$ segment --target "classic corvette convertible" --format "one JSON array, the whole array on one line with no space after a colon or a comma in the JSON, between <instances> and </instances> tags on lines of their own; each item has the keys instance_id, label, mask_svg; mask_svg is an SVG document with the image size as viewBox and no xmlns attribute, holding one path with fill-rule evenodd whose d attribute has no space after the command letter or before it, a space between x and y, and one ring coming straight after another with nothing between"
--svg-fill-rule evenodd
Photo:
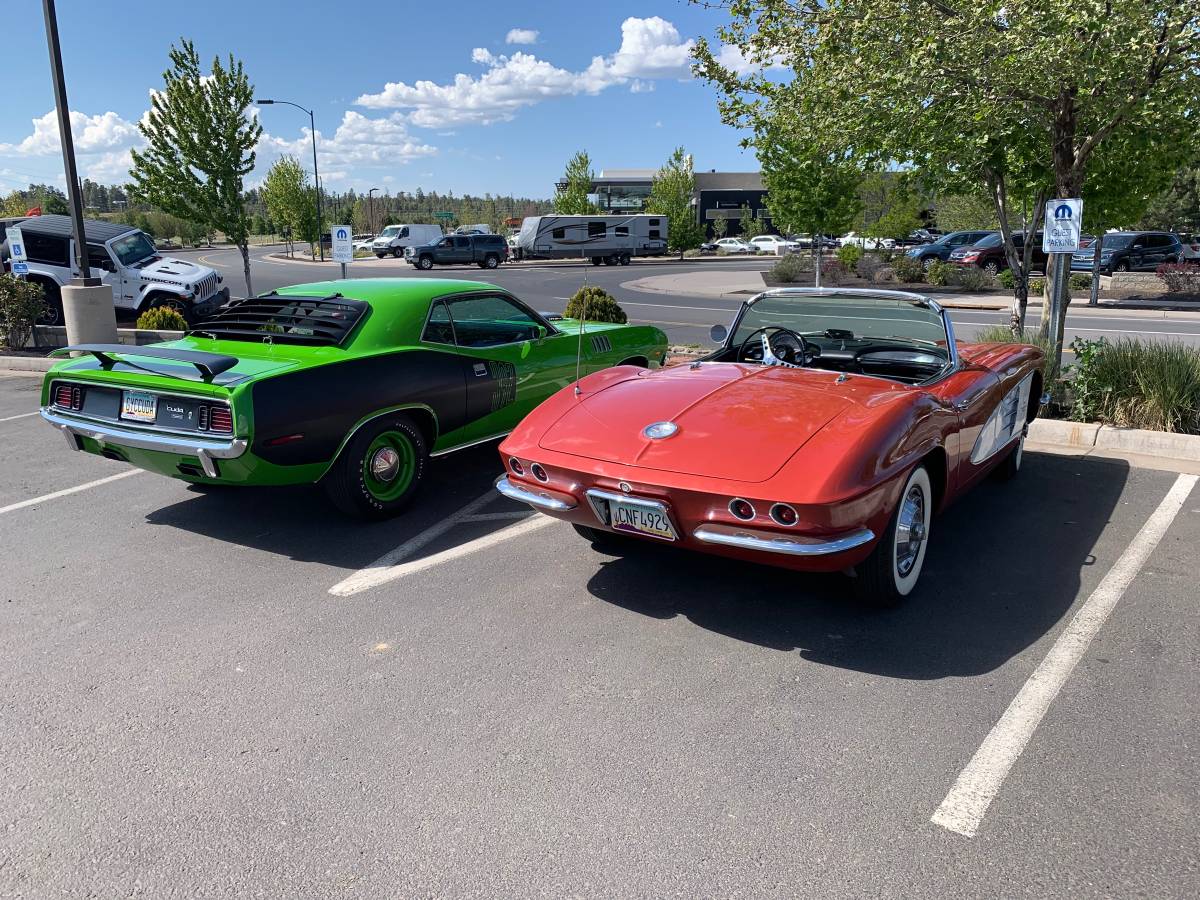
<instances>
[{"instance_id":1,"label":"classic corvette convertible","mask_svg":"<svg viewBox=\"0 0 1200 900\"><path fill-rule=\"evenodd\" d=\"M499 492L567 521L596 546L631 538L675 543L686 548L807 571L848 571L863 598L893 606L912 591L922 571L933 514L991 471L1011 477L1020 467L1025 431L1040 407L1042 352L1024 345L956 343L950 319L933 300L908 292L786 288L760 294L742 305L730 329L713 328L720 349L695 363L655 371L630 365L595 373L554 395L526 418L499 447L506 473L496 482Z\"/></svg>"},{"instance_id":2,"label":"classic corvette convertible","mask_svg":"<svg viewBox=\"0 0 1200 900\"><path fill-rule=\"evenodd\" d=\"M298 285L226 305L180 340L145 346L90 344L57 350L79 354L49 370L43 385L41 416L65 435L70 448L121 459L151 471L203 485L322 483L334 502L347 513L380 519L398 512L417 491L429 458L502 436L539 403L576 378L577 365L585 374L620 363L656 367L666 358L666 336L655 327L583 323L537 313L508 292L486 283L431 279L369 279Z\"/></svg>"}]
</instances>

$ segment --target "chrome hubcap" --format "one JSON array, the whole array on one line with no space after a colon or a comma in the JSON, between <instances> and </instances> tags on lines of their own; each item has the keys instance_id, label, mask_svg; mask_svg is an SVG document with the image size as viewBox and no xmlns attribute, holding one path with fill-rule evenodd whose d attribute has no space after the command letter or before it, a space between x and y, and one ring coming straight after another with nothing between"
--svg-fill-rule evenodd
<instances>
[{"instance_id":1,"label":"chrome hubcap","mask_svg":"<svg viewBox=\"0 0 1200 900\"><path fill-rule=\"evenodd\" d=\"M371 460L370 466L373 477L380 482L389 482L395 479L399 471L400 465L400 458L398 453L390 447L385 447L376 451Z\"/></svg>"},{"instance_id":2,"label":"chrome hubcap","mask_svg":"<svg viewBox=\"0 0 1200 900\"><path fill-rule=\"evenodd\" d=\"M926 513L924 493L918 485L912 485L906 495L901 506L896 529L896 569L902 578L910 574L919 556L921 548L926 536Z\"/></svg>"}]
</instances>

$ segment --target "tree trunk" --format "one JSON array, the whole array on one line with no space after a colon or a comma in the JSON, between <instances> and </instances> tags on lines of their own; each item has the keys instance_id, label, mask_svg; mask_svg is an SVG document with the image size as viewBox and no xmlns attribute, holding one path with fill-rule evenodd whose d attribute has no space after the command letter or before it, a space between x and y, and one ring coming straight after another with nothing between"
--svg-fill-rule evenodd
<instances>
[{"instance_id":1,"label":"tree trunk","mask_svg":"<svg viewBox=\"0 0 1200 900\"><path fill-rule=\"evenodd\" d=\"M1094 306L1098 305L1098 294L1101 265L1101 257L1103 237L1102 229L1097 229L1098 233L1093 245L1094 249L1093 254L1090 291L1089 305Z\"/></svg>"},{"instance_id":2,"label":"tree trunk","mask_svg":"<svg viewBox=\"0 0 1200 900\"><path fill-rule=\"evenodd\" d=\"M244 239L237 244L242 257L246 287L246 296L250 297L254 296L251 278L250 260L248 250L248 242Z\"/></svg>"},{"instance_id":3,"label":"tree trunk","mask_svg":"<svg viewBox=\"0 0 1200 900\"><path fill-rule=\"evenodd\" d=\"M1073 198L1081 196L1084 177L1082 165L1083 161L1077 158L1075 147L1077 124L1077 112L1073 92L1065 91L1060 95L1052 130L1055 185L1058 198ZM1067 254L1055 254L1055 266L1047 266L1048 270L1062 264L1068 268L1065 274L1052 288L1051 273L1047 271L1046 300L1040 332L1053 342L1055 368L1060 366L1067 311L1070 303L1069 269L1070 260ZM1056 321L1050 322L1056 306L1060 313ZM1049 292L1053 289L1060 293L1052 299Z\"/></svg>"}]
</instances>

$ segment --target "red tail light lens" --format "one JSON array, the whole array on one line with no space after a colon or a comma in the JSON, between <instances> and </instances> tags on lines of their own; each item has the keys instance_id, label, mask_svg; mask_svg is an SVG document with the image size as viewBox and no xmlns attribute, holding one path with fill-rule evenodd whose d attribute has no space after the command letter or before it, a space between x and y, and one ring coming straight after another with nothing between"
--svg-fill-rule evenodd
<instances>
[{"instance_id":1,"label":"red tail light lens","mask_svg":"<svg viewBox=\"0 0 1200 900\"><path fill-rule=\"evenodd\" d=\"M209 406L209 429L211 432L228 433L232 433L233 429L231 410L225 406Z\"/></svg>"},{"instance_id":2,"label":"red tail light lens","mask_svg":"<svg viewBox=\"0 0 1200 900\"><path fill-rule=\"evenodd\" d=\"M754 506L747 500L740 498L736 498L730 501L728 508L731 514L740 520L747 521L753 519L756 513Z\"/></svg>"},{"instance_id":3,"label":"red tail light lens","mask_svg":"<svg viewBox=\"0 0 1200 900\"><path fill-rule=\"evenodd\" d=\"M81 410L83 405L83 389L77 385L59 384L55 386L54 397L54 404L62 408L77 410Z\"/></svg>"},{"instance_id":4,"label":"red tail light lens","mask_svg":"<svg viewBox=\"0 0 1200 900\"><path fill-rule=\"evenodd\" d=\"M794 508L784 503L778 503L771 507L770 514L771 518L778 524L789 527L795 525L798 520L798 514Z\"/></svg>"}]
</instances>

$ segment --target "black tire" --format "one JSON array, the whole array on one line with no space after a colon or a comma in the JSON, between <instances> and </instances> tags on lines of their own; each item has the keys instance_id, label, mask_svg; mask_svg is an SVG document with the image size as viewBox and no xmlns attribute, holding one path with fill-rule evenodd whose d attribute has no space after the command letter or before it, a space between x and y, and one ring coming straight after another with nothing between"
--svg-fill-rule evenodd
<instances>
[{"instance_id":1,"label":"black tire","mask_svg":"<svg viewBox=\"0 0 1200 900\"><path fill-rule=\"evenodd\" d=\"M45 312L36 320L36 325L47 326L60 326L65 325L65 317L62 304L61 289L57 283L48 279L40 278L35 281L42 286L44 293Z\"/></svg>"},{"instance_id":2,"label":"black tire","mask_svg":"<svg viewBox=\"0 0 1200 900\"><path fill-rule=\"evenodd\" d=\"M573 529L582 537L589 541L595 549L602 551L621 546L624 538L610 531L572 523Z\"/></svg>"},{"instance_id":3,"label":"black tire","mask_svg":"<svg viewBox=\"0 0 1200 900\"><path fill-rule=\"evenodd\" d=\"M403 252L402 248L394 248L390 251L393 258L397 258L397 259L401 257Z\"/></svg>"},{"instance_id":4,"label":"black tire","mask_svg":"<svg viewBox=\"0 0 1200 900\"><path fill-rule=\"evenodd\" d=\"M618 261L621 266L626 266L630 265L631 261L631 255L627 253L619 255Z\"/></svg>"},{"instance_id":5,"label":"black tire","mask_svg":"<svg viewBox=\"0 0 1200 900\"><path fill-rule=\"evenodd\" d=\"M995 277L999 274L1001 267L999 263L995 261L988 261L981 266L981 267L984 272L990 276Z\"/></svg>"},{"instance_id":6,"label":"black tire","mask_svg":"<svg viewBox=\"0 0 1200 900\"><path fill-rule=\"evenodd\" d=\"M411 417L403 413L396 413L381 418L360 428L346 445L321 483L333 504L349 516L371 521L383 520L399 514L411 501L421 486L428 463L428 452L424 436ZM407 444L412 459L407 462L399 461L406 477L405 483L385 487L395 490L395 495L383 495L368 482L367 469L386 447L378 446L378 442L392 436Z\"/></svg>"},{"instance_id":7,"label":"black tire","mask_svg":"<svg viewBox=\"0 0 1200 900\"><path fill-rule=\"evenodd\" d=\"M382 259L384 258L386 254L382 253L375 253L376 258L378 259Z\"/></svg>"},{"instance_id":8,"label":"black tire","mask_svg":"<svg viewBox=\"0 0 1200 900\"><path fill-rule=\"evenodd\" d=\"M433 268L433 260L431 256L426 254L419 257L417 264L418 268L425 270L429 270Z\"/></svg>"},{"instance_id":9,"label":"black tire","mask_svg":"<svg viewBox=\"0 0 1200 900\"><path fill-rule=\"evenodd\" d=\"M909 472L899 496L899 500L887 527L869 556L855 568L854 590L857 596L865 603L880 608L893 608L900 605L914 590L920 575L928 543L929 523L932 513L932 485L924 465L918 465ZM902 514L907 520L912 512L909 503L910 493L916 489L921 495L921 529L914 557L910 559L911 542L905 541L905 558L901 559L897 537ZM917 519L913 518L912 524L916 525Z\"/></svg>"},{"instance_id":10,"label":"black tire","mask_svg":"<svg viewBox=\"0 0 1200 900\"><path fill-rule=\"evenodd\" d=\"M499 259L497 255L489 253L485 257L482 264L484 268L491 269L497 268L499 264Z\"/></svg>"},{"instance_id":11,"label":"black tire","mask_svg":"<svg viewBox=\"0 0 1200 900\"><path fill-rule=\"evenodd\" d=\"M1007 452L1003 460L993 470L992 474L997 480L1005 482L1010 481L1016 477L1020 470L1023 458L1023 446L1025 437L1023 433L1016 445Z\"/></svg>"},{"instance_id":12,"label":"black tire","mask_svg":"<svg viewBox=\"0 0 1200 900\"><path fill-rule=\"evenodd\" d=\"M172 309L183 317L188 324L192 324L196 320L192 305L174 296L160 294L149 297L142 310L148 310L154 308L165 308Z\"/></svg>"},{"instance_id":13,"label":"black tire","mask_svg":"<svg viewBox=\"0 0 1200 900\"><path fill-rule=\"evenodd\" d=\"M615 261L615 256L607 256L603 258L603 264L607 266L613 266Z\"/></svg>"},{"instance_id":14,"label":"black tire","mask_svg":"<svg viewBox=\"0 0 1200 900\"><path fill-rule=\"evenodd\" d=\"M594 255L591 259L591 264L595 266L599 266L602 262L602 258Z\"/></svg>"},{"instance_id":15,"label":"black tire","mask_svg":"<svg viewBox=\"0 0 1200 900\"><path fill-rule=\"evenodd\" d=\"M1128 262L1123 260L1113 267L1113 272L1128 272L1131 270Z\"/></svg>"},{"instance_id":16,"label":"black tire","mask_svg":"<svg viewBox=\"0 0 1200 900\"><path fill-rule=\"evenodd\" d=\"M933 256L927 256L921 259L921 264L924 271L928 272L928 271L934 263L939 261L937 257Z\"/></svg>"}]
</instances>

